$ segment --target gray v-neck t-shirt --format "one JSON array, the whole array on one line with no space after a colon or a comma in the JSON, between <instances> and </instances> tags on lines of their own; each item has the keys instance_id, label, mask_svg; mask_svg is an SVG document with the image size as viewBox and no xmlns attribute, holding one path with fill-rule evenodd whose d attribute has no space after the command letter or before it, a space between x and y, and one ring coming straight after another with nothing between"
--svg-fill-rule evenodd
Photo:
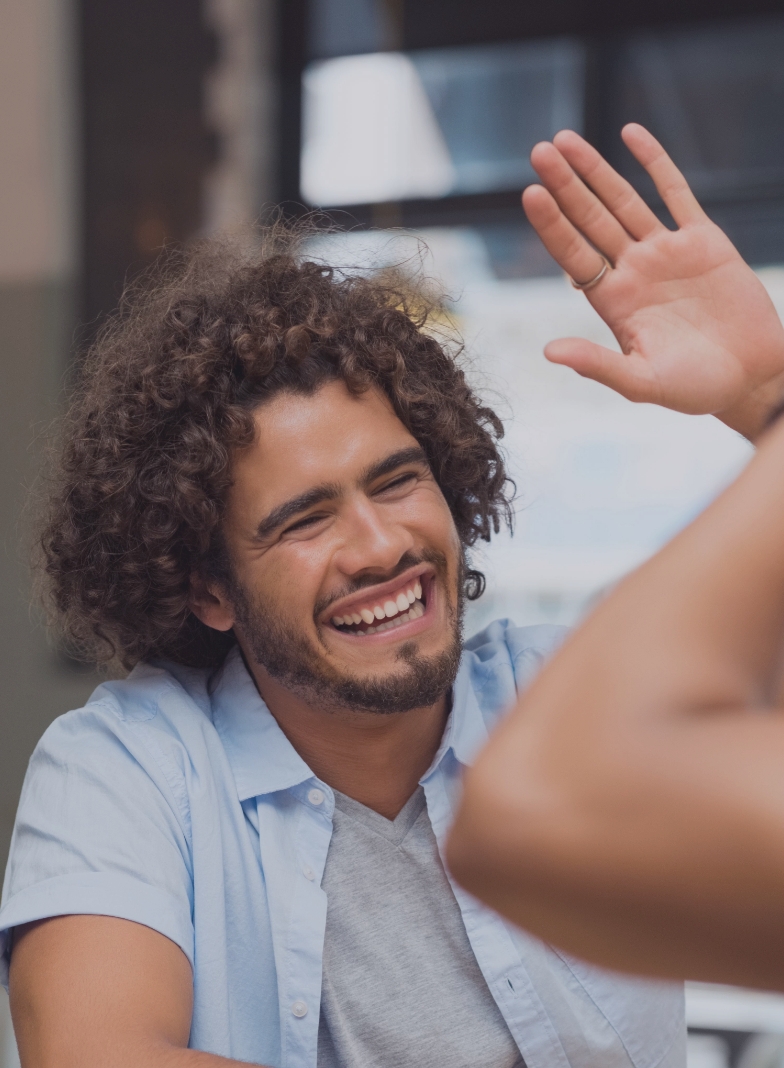
<instances>
[{"instance_id":1,"label":"gray v-neck t-shirt","mask_svg":"<svg viewBox=\"0 0 784 1068\"><path fill-rule=\"evenodd\" d=\"M393 822L336 790L333 830L322 883L328 898L317 1068L525 1068L522 1057L487 986L470 945L459 908L443 868L426 807L424 792L420 786Z\"/></svg>"}]
</instances>

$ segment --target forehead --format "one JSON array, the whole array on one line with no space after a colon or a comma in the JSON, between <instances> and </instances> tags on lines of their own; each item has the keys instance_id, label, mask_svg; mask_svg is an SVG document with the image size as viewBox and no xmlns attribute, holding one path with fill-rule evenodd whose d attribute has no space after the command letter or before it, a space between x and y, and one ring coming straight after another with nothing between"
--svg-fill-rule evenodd
<instances>
[{"instance_id":1,"label":"forehead","mask_svg":"<svg viewBox=\"0 0 784 1068\"><path fill-rule=\"evenodd\" d=\"M235 459L230 509L267 510L318 485L327 483L350 484L370 465L397 451L417 443L396 415L387 397L374 387L359 395L352 395L341 380L326 384L312 395L280 393L255 412L256 434L255 442Z\"/></svg>"}]
</instances>

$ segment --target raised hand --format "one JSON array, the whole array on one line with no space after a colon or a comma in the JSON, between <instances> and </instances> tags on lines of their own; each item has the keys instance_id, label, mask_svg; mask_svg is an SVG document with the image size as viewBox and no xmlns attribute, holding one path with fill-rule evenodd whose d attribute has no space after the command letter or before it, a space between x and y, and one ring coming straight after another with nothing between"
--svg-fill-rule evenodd
<instances>
[{"instance_id":1,"label":"raised hand","mask_svg":"<svg viewBox=\"0 0 784 1068\"><path fill-rule=\"evenodd\" d=\"M545 349L546 358L605 384L633 401L654 403L688 413L711 413L753 440L764 427L769 413L784 399L784 330L765 288L723 232L705 214L678 169L655 138L641 126L631 123L622 130L623 141L650 175L679 229L667 229L629 184L580 135L566 130L534 148L530 160L544 185L531 185L523 194L524 210L549 252L574 281L584 284L596 278L607 260L609 268L584 294L620 342L621 354L578 337L552 341Z\"/></svg>"}]
</instances>

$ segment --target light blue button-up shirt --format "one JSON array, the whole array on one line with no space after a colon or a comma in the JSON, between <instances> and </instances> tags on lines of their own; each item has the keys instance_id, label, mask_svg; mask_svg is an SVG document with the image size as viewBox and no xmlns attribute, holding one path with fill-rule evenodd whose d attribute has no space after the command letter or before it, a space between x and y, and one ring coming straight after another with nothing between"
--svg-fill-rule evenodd
<instances>
[{"instance_id":1,"label":"light blue button-up shirt","mask_svg":"<svg viewBox=\"0 0 784 1068\"><path fill-rule=\"evenodd\" d=\"M108 914L147 925L178 944L193 966L195 996L190 1047L275 1068L316 1068L322 958L327 902L320 885L331 837L334 797L329 785L317 779L283 734L261 698L236 649L216 676L175 665L139 665L126 680L101 684L84 708L65 714L49 727L32 756L20 803L0 909L2 979L7 982L8 932L16 925L60 914ZM513 927L453 884L473 953L529 1068L682 1068L686 1061L682 987L614 975L557 952ZM470 763L494 723L561 636L559 627L519 628L500 620L467 643L453 694L452 710L439 751L422 781L434 834L442 851L460 790L461 769Z\"/></svg>"}]
</instances>

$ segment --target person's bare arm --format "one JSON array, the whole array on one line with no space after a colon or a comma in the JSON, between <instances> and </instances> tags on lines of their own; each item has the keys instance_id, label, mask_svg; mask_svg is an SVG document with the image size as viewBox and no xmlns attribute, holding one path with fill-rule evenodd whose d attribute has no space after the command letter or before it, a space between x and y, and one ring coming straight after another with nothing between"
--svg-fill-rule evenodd
<instances>
[{"instance_id":1,"label":"person's bare arm","mask_svg":"<svg viewBox=\"0 0 784 1068\"><path fill-rule=\"evenodd\" d=\"M74 915L46 920L16 931L10 975L11 1010L23 1068L238 1068L241 1062L187 1049L192 1015L192 976L189 962L180 948L160 933L139 924L111 917Z\"/></svg>"},{"instance_id":2,"label":"person's bare arm","mask_svg":"<svg viewBox=\"0 0 784 1068\"><path fill-rule=\"evenodd\" d=\"M747 470L711 507L661 552L619 585L554 657L494 736L467 777L464 799L447 849L450 868L468 889L519 924L574 954L622 970L784 989L784 715L780 693L784 628L784 421L767 434Z\"/></svg>"},{"instance_id":3,"label":"person's bare arm","mask_svg":"<svg viewBox=\"0 0 784 1068\"><path fill-rule=\"evenodd\" d=\"M635 123L622 130L626 145L651 176L678 227L674 231L665 227L629 184L579 135L567 130L536 146L530 159L543 184L529 186L522 197L526 213L550 253L567 273L581 283L596 277L602 265L601 252L613 267L585 295L619 340L621 353L577 337L553 341L544 349L547 358L607 385L634 401L651 402L688 413L712 413L753 441L763 429L770 410L784 398L784 331L765 288L723 232L705 214L672 160L649 132Z\"/></svg>"}]
</instances>

